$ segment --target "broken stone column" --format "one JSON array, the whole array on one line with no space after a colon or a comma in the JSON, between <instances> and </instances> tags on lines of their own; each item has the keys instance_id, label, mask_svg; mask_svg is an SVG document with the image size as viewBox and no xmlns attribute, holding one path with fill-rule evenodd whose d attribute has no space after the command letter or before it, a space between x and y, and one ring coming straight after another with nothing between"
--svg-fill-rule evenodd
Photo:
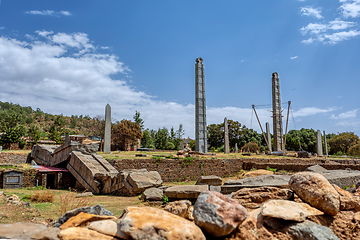
<instances>
[{"instance_id":1,"label":"broken stone column","mask_svg":"<svg viewBox=\"0 0 360 240\"><path fill-rule=\"evenodd\" d=\"M229 154L230 153L229 146L229 139L228 124L227 118L225 116L224 123L224 152L225 154Z\"/></svg>"},{"instance_id":2,"label":"broken stone column","mask_svg":"<svg viewBox=\"0 0 360 240\"><path fill-rule=\"evenodd\" d=\"M324 137L324 141L325 155L326 157L328 155L327 142L325 131L323 131Z\"/></svg>"},{"instance_id":3,"label":"broken stone column","mask_svg":"<svg viewBox=\"0 0 360 240\"><path fill-rule=\"evenodd\" d=\"M66 133L65 134L65 140L64 144L67 145L70 143L70 136L68 132Z\"/></svg>"},{"instance_id":4,"label":"broken stone column","mask_svg":"<svg viewBox=\"0 0 360 240\"><path fill-rule=\"evenodd\" d=\"M317 155L319 156L323 156L322 141L321 131L319 130L317 130L316 140L317 144Z\"/></svg>"},{"instance_id":5,"label":"broken stone column","mask_svg":"<svg viewBox=\"0 0 360 240\"><path fill-rule=\"evenodd\" d=\"M196 59L195 72L195 117L196 121L195 130L195 135L196 139L195 144L195 150L202 153L207 153L207 141L206 118L206 111L205 90L204 67L203 63L203 59L200 57Z\"/></svg>"},{"instance_id":6,"label":"broken stone column","mask_svg":"<svg viewBox=\"0 0 360 240\"><path fill-rule=\"evenodd\" d=\"M238 153L238 146L236 142L235 145L235 153Z\"/></svg>"},{"instance_id":7,"label":"broken stone column","mask_svg":"<svg viewBox=\"0 0 360 240\"><path fill-rule=\"evenodd\" d=\"M273 116L273 126L274 146L274 151L282 151L283 145L283 136L282 121L281 106L280 89L279 80L277 72L272 73L272 96Z\"/></svg>"},{"instance_id":8,"label":"broken stone column","mask_svg":"<svg viewBox=\"0 0 360 240\"><path fill-rule=\"evenodd\" d=\"M107 104L105 110L105 124L104 141L104 150L103 148L104 153L110 153L111 151L111 108L109 104Z\"/></svg>"},{"instance_id":9,"label":"broken stone column","mask_svg":"<svg viewBox=\"0 0 360 240\"><path fill-rule=\"evenodd\" d=\"M268 122L266 122L266 134L267 140L269 144L268 148L269 147L268 151L271 152L272 152L271 139L270 127Z\"/></svg>"}]
</instances>

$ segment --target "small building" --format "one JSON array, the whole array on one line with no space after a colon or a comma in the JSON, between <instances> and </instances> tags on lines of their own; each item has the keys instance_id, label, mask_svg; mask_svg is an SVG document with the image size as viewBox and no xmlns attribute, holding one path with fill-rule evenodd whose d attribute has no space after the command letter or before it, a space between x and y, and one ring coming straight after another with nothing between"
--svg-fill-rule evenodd
<instances>
[{"instance_id":1,"label":"small building","mask_svg":"<svg viewBox=\"0 0 360 240\"><path fill-rule=\"evenodd\" d=\"M180 149L182 150L188 147L190 147L190 143L192 140L192 139L188 137L188 138L184 140L184 141L180 143Z\"/></svg>"},{"instance_id":2,"label":"small building","mask_svg":"<svg viewBox=\"0 0 360 240\"><path fill-rule=\"evenodd\" d=\"M35 168L36 168L41 175L41 182L37 185L41 185L49 189L55 189L60 187L63 186L62 182L67 180L64 177L69 175L69 170L62 168L53 167L41 165L34 165L36 166L31 166Z\"/></svg>"},{"instance_id":3,"label":"small building","mask_svg":"<svg viewBox=\"0 0 360 240\"><path fill-rule=\"evenodd\" d=\"M22 188L23 182L23 173L22 171L12 170L8 170L10 171L5 171L3 174L3 188Z\"/></svg>"},{"instance_id":4,"label":"small building","mask_svg":"<svg viewBox=\"0 0 360 240\"><path fill-rule=\"evenodd\" d=\"M80 143L81 144L82 144L84 139L87 138L86 136L82 135L69 135L70 141L75 141Z\"/></svg>"}]
</instances>

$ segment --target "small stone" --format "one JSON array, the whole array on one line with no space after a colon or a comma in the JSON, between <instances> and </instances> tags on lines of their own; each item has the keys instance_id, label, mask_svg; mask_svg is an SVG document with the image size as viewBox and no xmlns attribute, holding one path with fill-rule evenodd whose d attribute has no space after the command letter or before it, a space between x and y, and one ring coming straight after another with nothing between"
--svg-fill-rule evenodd
<instances>
[{"instance_id":1,"label":"small stone","mask_svg":"<svg viewBox=\"0 0 360 240\"><path fill-rule=\"evenodd\" d=\"M161 201L163 198L163 190L158 188L148 188L142 193L141 198L144 201Z\"/></svg>"},{"instance_id":2,"label":"small stone","mask_svg":"<svg viewBox=\"0 0 360 240\"><path fill-rule=\"evenodd\" d=\"M296 239L318 240L340 240L333 232L330 228L320 225L310 221L305 221L301 223L298 223L290 227L288 231L292 237L293 236Z\"/></svg>"},{"instance_id":3,"label":"small stone","mask_svg":"<svg viewBox=\"0 0 360 240\"><path fill-rule=\"evenodd\" d=\"M209 175L211 176L200 176L197 181L195 185L207 185L216 186L220 186L222 185L222 181L221 177L220 177L213 175Z\"/></svg>"},{"instance_id":4,"label":"small stone","mask_svg":"<svg viewBox=\"0 0 360 240\"><path fill-rule=\"evenodd\" d=\"M126 234L121 231L118 222L113 220L103 220L101 221L97 221L91 222L88 226L89 229L94 230L100 233L116 237L123 239L130 239L130 237Z\"/></svg>"},{"instance_id":5,"label":"small stone","mask_svg":"<svg viewBox=\"0 0 360 240\"><path fill-rule=\"evenodd\" d=\"M93 193L91 192L86 192L82 193L78 194L77 193L76 198L85 197L93 196Z\"/></svg>"},{"instance_id":6,"label":"small stone","mask_svg":"<svg viewBox=\"0 0 360 240\"><path fill-rule=\"evenodd\" d=\"M196 199L202 192L207 191L208 191L208 186L206 185L181 185L179 186L175 186L167 188L164 192L164 193L168 198L179 199Z\"/></svg>"},{"instance_id":7,"label":"small stone","mask_svg":"<svg viewBox=\"0 0 360 240\"><path fill-rule=\"evenodd\" d=\"M180 200L182 201L177 201L171 202L165 205L164 210L179 216L184 218L188 219L192 218L193 220L192 211L190 214L189 209L192 205L190 201L188 200Z\"/></svg>"},{"instance_id":8,"label":"small stone","mask_svg":"<svg viewBox=\"0 0 360 240\"><path fill-rule=\"evenodd\" d=\"M255 177L263 175L272 175L275 173L273 172L268 170L260 169L258 170L250 171L244 174L243 177L246 178Z\"/></svg>"}]
</instances>

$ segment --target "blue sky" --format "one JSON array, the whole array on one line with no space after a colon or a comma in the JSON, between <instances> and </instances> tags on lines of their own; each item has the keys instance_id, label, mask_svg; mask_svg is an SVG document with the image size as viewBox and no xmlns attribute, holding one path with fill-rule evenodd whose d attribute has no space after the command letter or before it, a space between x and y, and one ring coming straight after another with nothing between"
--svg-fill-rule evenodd
<instances>
[{"instance_id":1,"label":"blue sky","mask_svg":"<svg viewBox=\"0 0 360 240\"><path fill-rule=\"evenodd\" d=\"M177 127L180 123L184 125L186 136L194 137L195 59L201 56L204 60L208 124L222 122L225 116L260 131L250 105L255 104L262 123L271 122L271 76L274 71L279 73L282 102L292 101L292 114L289 129L310 128L324 130L328 133L350 131L360 134L359 100L360 52L360 0L262 0L250 1L228 0L224 1L202 0L193 1L143 0L130 1L120 0L97 1L87 0L68 1L30 0L0 0L0 100L41 109L48 113L70 115L103 115L106 103L111 105L114 120L131 119L136 110L140 111L146 127L156 129L160 127Z\"/></svg>"}]
</instances>

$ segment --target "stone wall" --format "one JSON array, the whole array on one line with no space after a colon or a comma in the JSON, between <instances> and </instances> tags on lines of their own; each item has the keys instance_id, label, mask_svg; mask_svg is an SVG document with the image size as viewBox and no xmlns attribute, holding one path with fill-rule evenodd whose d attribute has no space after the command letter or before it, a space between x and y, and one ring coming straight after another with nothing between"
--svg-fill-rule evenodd
<instances>
[{"instance_id":1,"label":"stone wall","mask_svg":"<svg viewBox=\"0 0 360 240\"><path fill-rule=\"evenodd\" d=\"M26 153L18 153L3 151L1 151L0 154L0 164L2 163L19 164L24 164L26 161L28 154Z\"/></svg>"},{"instance_id":2,"label":"stone wall","mask_svg":"<svg viewBox=\"0 0 360 240\"><path fill-rule=\"evenodd\" d=\"M163 181L167 182L189 180L195 180L202 175L216 175L222 177L234 176L242 169L246 170L255 169L266 169L266 167L275 168L279 171L283 170L296 172L303 171L308 167L317 164L329 170L343 169L350 168L354 170L360 170L360 164L342 164L322 159L296 159L292 158L274 159L242 158L244 159L207 159L195 160L188 162L183 159L166 159L162 160L148 159L135 159L114 160L110 162L118 171L125 169L138 169L145 168L149 171L158 171L161 176Z\"/></svg>"},{"instance_id":3,"label":"stone wall","mask_svg":"<svg viewBox=\"0 0 360 240\"><path fill-rule=\"evenodd\" d=\"M23 187L31 187L36 186L36 181L38 178L39 182L39 185L41 185L41 175L36 169L24 170L19 169L15 169L23 172ZM3 184L3 172L9 169L1 169L0 172L0 188L2 188Z\"/></svg>"}]
</instances>

